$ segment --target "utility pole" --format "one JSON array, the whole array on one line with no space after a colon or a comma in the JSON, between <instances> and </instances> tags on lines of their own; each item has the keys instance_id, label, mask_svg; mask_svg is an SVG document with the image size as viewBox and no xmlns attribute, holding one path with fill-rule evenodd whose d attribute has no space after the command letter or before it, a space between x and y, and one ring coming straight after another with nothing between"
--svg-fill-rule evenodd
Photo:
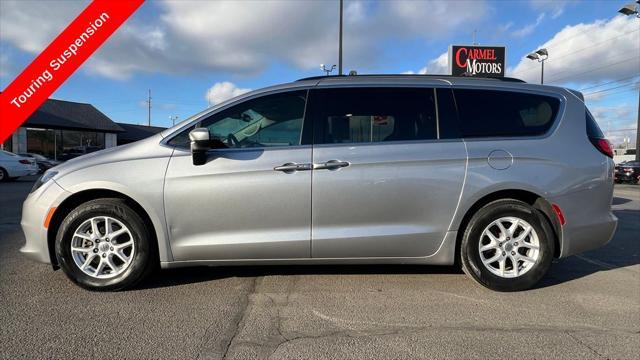
<instances>
[{"instance_id":1,"label":"utility pole","mask_svg":"<svg viewBox=\"0 0 640 360\"><path fill-rule=\"evenodd\" d=\"M169 118L172 122L172 125L175 126L176 121L178 118L178 116L174 116L176 115L172 116L169 116Z\"/></svg>"},{"instance_id":2,"label":"utility pole","mask_svg":"<svg viewBox=\"0 0 640 360\"><path fill-rule=\"evenodd\" d=\"M148 106L148 126L151 126L151 109L152 105L151 101L152 101L151 95L151 91L149 88L148 93L148 100L146 101Z\"/></svg>"},{"instance_id":3,"label":"utility pole","mask_svg":"<svg viewBox=\"0 0 640 360\"><path fill-rule=\"evenodd\" d=\"M638 95L638 109L636 125L636 137L635 156L635 161L640 161L640 90L639 88ZM636 14L638 14L637 11Z\"/></svg>"},{"instance_id":4,"label":"utility pole","mask_svg":"<svg viewBox=\"0 0 640 360\"><path fill-rule=\"evenodd\" d=\"M339 30L339 58L338 75L343 75L342 51L343 45L342 46L343 36L343 0L340 0L339 3L340 3Z\"/></svg>"}]
</instances>

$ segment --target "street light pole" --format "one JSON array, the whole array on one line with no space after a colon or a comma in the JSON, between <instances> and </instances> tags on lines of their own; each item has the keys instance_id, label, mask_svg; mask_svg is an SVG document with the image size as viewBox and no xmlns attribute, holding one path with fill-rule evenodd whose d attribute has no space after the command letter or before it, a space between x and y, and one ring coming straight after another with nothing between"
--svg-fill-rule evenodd
<instances>
[{"instance_id":1,"label":"street light pole","mask_svg":"<svg viewBox=\"0 0 640 360\"><path fill-rule=\"evenodd\" d=\"M340 3L339 28L339 52L338 71L338 75L342 75L343 73L342 56L342 50L343 44L342 46L343 32L343 0L340 0L339 3Z\"/></svg>"},{"instance_id":2,"label":"street light pole","mask_svg":"<svg viewBox=\"0 0 640 360\"><path fill-rule=\"evenodd\" d=\"M619 9L618 12L624 15L629 16L634 16L640 19L640 5L636 5L637 4L640 4L640 0L636 0L636 3L636 4L628 4ZM636 140L635 157L635 161L640 161L640 91L639 89L638 97L639 101L636 127Z\"/></svg>"},{"instance_id":3,"label":"street light pole","mask_svg":"<svg viewBox=\"0 0 640 360\"><path fill-rule=\"evenodd\" d=\"M531 60L535 60L541 63L541 79L540 83L544 85L544 62L548 57L549 56L548 52L546 48L541 48L534 52L527 55L526 57Z\"/></svg>"}]
</instances>

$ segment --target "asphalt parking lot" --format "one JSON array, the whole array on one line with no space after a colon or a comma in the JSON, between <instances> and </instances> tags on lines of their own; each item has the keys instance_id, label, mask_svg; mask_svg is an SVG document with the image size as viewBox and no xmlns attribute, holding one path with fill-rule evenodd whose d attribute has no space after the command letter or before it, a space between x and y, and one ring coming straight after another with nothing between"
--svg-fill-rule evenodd
<instances>
[{"instance_id":1,"label":"asphalt parking lot","mask_svg":"<svg viewBox=\"0 0 640 360\"><path fill-rule=\"evenodd\" d=\"M80 289L67 280L63 273L25 259L18 251L24 240L19 224L21 203L32 185L32 180L0 184L0 358L222 358L239 359L262 358L384 359L393 358L560 358L564 359L637 358L640 351L640 186L616 185L613 209L621 221L614 239L603 248L582 255L555 261L550 272L536 289L518 293L498 293L481 288L452 267L380 266L343 266L223 268L198 268L162 271L134 290L116 293L96 293Z\"/></svg>"}]
</instances>

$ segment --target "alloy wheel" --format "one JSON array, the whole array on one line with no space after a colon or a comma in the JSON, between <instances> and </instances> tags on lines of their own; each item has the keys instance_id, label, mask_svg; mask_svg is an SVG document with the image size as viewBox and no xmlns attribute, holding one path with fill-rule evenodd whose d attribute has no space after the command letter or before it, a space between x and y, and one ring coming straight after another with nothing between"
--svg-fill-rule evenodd
<instances>
[{"instance_id":1,"label":"alloy wheel","mask_svg":"<svg viewBox=\"0 0 640 360\"><path fill-rule=\"evenodd\" d=\"M480 258L484 266L493 274L503 278L513 278L521 276L530 270L536 263L540 256L540 245L538 236L534 228L527 222L521 218L513 217L502 217L489 224L484 230L479 240L479 249Z\"/></svg>"},{"instance_id":2,"label":"alloy wheel","mask_svg":"<svg viewBox=\"0 0 640 360\"><path fill-rule=\"evenodd\" d=\"M95 278L105 279L115 277L127 269L132 262L135 251L134 240L131 232L121 221L107 216L91 217L82 223L76 230L71 241L71 253L75 264L85 274Z\"/></svg>"}]
</instances>

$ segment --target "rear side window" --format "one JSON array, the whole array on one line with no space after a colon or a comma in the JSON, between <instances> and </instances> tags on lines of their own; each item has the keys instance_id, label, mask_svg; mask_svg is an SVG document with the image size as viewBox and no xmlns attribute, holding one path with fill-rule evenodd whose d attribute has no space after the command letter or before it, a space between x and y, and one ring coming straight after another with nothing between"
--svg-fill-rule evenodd
<instances>
[{"instance_id":1,"label":"rear side window","mask_svg":"<svg viewBox=\"0 0 640 360\"><path fill-rule=\"evenodd\" d=\"M514 92L482 90L454 89L455 98L459 113L460 126L463 137L480 137L529 136L542 135L552 126L561 102L555 98L546 96Z\"/></svg>"},{"instance_id":2,"label":"rear side window","mask_svg":"<svg viewBox=\"0 0 640 360\"><path fill-rule=\"evenodd\" d=\"M428 140L437 138L437 123L435 105L435 97L433 89L417 88L345 88L316 90L314 96L318 102L317 106L315 143L333 144L340 143L362 143L417 140Z\"/></svg>"},{"instance_id":3,"label":"rear side window","mask_svg":"<svg viewBox=\"0 0 640 360\"><path fill-rule=\"evenodd\" d=\"M595 138L600 139L605 138L604 134L603 133L599 127L595 119L588 109L586 109L586 120L587 134L589 138Z\"/></svg>"}]
</instances>

